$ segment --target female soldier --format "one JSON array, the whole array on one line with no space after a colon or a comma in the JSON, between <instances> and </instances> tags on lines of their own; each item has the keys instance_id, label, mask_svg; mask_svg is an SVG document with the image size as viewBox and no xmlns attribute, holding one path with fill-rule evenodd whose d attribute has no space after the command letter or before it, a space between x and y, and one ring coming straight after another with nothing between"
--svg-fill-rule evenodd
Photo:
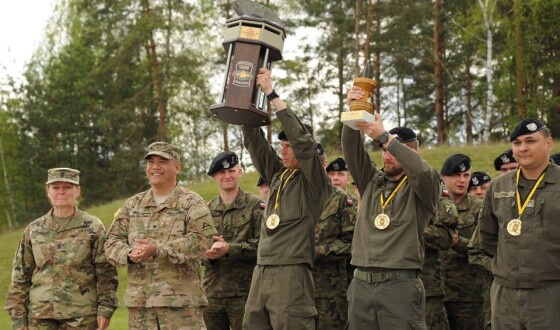
<instances>
[{"instance_id":1,"label":"female soldier","mask_svg":"<svg viewBox=\"0 0 560 330\"><path fill-rule=\"evenodd\" d=\"M46 184L47 195L53 207L48 213L28 225L24 232L13 262L12 282L9 290L5 308L10 314L14 329L106 329L117 306L116 289L118 283L116 269L107 262L104 254L105 228L99 219L78 209L76 201L80 194L79 177L80 171L68 168L55 168L49 170Z\"/></svg>"}]
</instances>

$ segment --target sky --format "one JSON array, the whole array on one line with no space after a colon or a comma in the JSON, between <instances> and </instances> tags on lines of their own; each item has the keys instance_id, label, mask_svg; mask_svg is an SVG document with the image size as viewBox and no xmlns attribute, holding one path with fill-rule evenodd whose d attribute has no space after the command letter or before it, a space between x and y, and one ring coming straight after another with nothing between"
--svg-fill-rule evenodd
<instances>
[{"instance_id":1,"label":"sky","mask_svg":"<svg viewBox=\"0 0 560 330\"><path fill-rule=\"evenodd\" d=\"M44 30L48 20L54 10L55 0L0 0L0 79L9 74L18 78L22 74L26 63L30 60L34 50L39 46L44 35Z\"/></svg>"}]
</instances>

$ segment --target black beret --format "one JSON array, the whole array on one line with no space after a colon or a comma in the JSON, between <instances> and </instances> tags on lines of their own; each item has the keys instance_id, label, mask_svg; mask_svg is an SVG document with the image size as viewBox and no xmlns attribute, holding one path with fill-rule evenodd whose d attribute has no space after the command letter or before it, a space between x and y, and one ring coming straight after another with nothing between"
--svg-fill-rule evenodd
<instances>
[{"instance_id":1,"label":"black beret","mask_svg":"<svg viewBox=\"0 0 560 330\"><path fill-rule=\"evenodd\" d=\"M264 184L267 184L261 176L259 176L259 178L257 182L257 187L259 187Z\"/></svg>"},{"instance_id":2,"label":"black beret","mask_svg":"<svg viewBox=\"0 0 560 330\"><path fill-rule=\"evenodd\" d=\"M315 148L317 153L319 156L323 156L325 153L324 149L321 143L317 143Z\"/></svg>"},{"instance_id":3,"label":"black beret","mask_svg":"<svg viewBox=\"0 0 560 330\"><path fill-rule=\"evenodd\" d=\"M470 169L471 164L471 160L467 155L461 154L454 154L446 159L441 169L440 173L443 175L451 175L455 173L464 172Z\"/></svg>"},{"instance_id":4,"label":"black beret","mask_svg":"<svg viewBox=\"0 0 560 330\"><path fill-rule=\"evenodd\" d=\"M281 131L278 135L278 139L281 140L286 141L288 140L286 135L285 132L286 131ZM311 126L307 124L303 124L303 125L308 132L313 136L313 130Z\"/></svg>"},{"instance_id":5,"label":"black beret","mask_svg":"<svg viewBox=\"0 0 560 330\"><path fill-rule=\"evenodd\" d=\"M479 186L483 184L487 183L491 181L491 178L487 173L479 171L476 171L472 173L468 188L469 190L473 187Z\"/></svg>"},{"instance_id":6,"label":"black beret","mask_svg":"<svg viewBox=\"0 0 560 330\"><path fill-rule=\"evenodd\" d=\"M239 159L237 155L233 152L229 151L225 151L218 154L213 160L211 164L207 173L210 176L220 171L231 168L239 164Z\"/></svg>"},{"instance_id":7,"label":"black beret","mask_svg":"<svg viewBox=\"0 0 560 330\"><path fill-rule=\"evenodd\" d=\"M511 149L508 149L498 156L494 161L495 170L499 171L502 165L512 163L516 163L516 161L514 157Z\"/></svg>"},{"instance_id":8,"label":"black beret","mask_svg":"<svg viewBox=\"0 0 560 330\"><path fill-rule=\"evenodd\" d=\"M346 161L342 158L337 158L327 165L326 170L327 173L335 171L348 171L348 169Z\"/></svg>"},{"instance_id":9,"label":"black beret","mask_svg":"<svg viewBox=\"0 0 560 330\"><path fill-rule=\"evenodd\" d=\"M510 142L514 141L518 137L523 135L532 134L546 128L545 124L541 121L537 119L524 119L515 126L512 131L509 138Z\"/></svg>"},{"instance_id":10,"label":"black beret","mask_svg":"<svg viewBox=\"0 0 560 330\"><path fill-rule=\"evenodd\" d=\"M403 143L406 143L411 142L417 140L417 136L415 132L412 130L406 127L396 127L392 129L388 132L392 135L396 135L397 139Z\"/></svg>"},{"instance_id":11,"label":"black beret","mask_svg":"<svg viewBox=\"0 0 560 330\"><path fill-rule=\"evenodd\" d=\"M556 165L560 165L560 153L556 153L552 155L551 154L550 158Z\"/></svg>"}]
</instances>

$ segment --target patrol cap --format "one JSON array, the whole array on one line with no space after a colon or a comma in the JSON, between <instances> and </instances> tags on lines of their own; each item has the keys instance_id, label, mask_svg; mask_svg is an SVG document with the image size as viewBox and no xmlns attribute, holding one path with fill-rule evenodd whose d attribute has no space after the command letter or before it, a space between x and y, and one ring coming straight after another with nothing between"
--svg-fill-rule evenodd
<instances>
[{"instance_id":1,"label":"patrol cap","mask_svg":"<svg viewBox=\"0 0 560 330\"><path fill-rule=\"evenodd\" d=\"M556 153L552 155L551 154L550 158L556 165L560 165L560 153Z\"/></svg>"},{"instance_id":2,"label":"patrol cap","mask_svg":"<svg viewBox=\"0 0 560 330\"><path fill-rule=\"evenodd\" d=\"M281 131L278 135L278 139L283 141L287 141L288 139L285 133L285 131ZM308 132L313 136L313 130L311 126L307 124L304 123L303 125Z\"/></svg>"},{"instance_id":3,"label":"patrol cap","mask_svg":"<svg viewBox=\"0 0 560 330\"><path fill-rule=\"evenodd\" d=\"M212 161L207 174L210 176L220 171L231 168L239 164L239 159L237 155L233 152L229 151L225 151L219 153Z\"/></svg>"},{"instance_id":4,"label":"patrol cap","mask_svg":"<svg viewBox=\"0 0 560 330\"><path fill-rule=\"evenodd\" d=\"M327 165L326 170L327 173L335 171L348 171L348 169L346 161L342 158L338 157L340 158L337 158Z\"/></svg>"},{"instance_id":5,"label":"patrol cap","mask_svg":"<svg viewBox=\"0 0 560 330\"><path fill-rule=\"evenodd\" d=\"M495 170L499 171L502 165L510 163L516 163L516 161L513 155L512 149L508 149L498 156L494 161Z\"/></svg>"},{"instance_id":6,"label":"patrol cap","mask_svg":"<svg viewBox=\"0 0 560 330\"><path fill-rule=\"evenodd\" d=\"M392 135L396 135L397 138L400 142L405 143L411 142L417 140L417 136L415 132L412 130L406 127L396 127L391 129L389 132Z\"/></svg>"},{"instance_id":7,"label":"patrol cap","mask_svg":"<svg viewBox=\"0 0 560 330\"><path fill-rule=\"evenodd\" d=\"M259 187L264 184L267 184L264 179L260 176L259 177L259 178L257 182L257 187Z\"/></svg>"},{"instance_id":8,"label":"patrol cap","mask_svg":"<svg viewBox=\"0 0 560 330\"><path fill-rule=\"evenodd\" d=\"M491 181L491 177L486 173L481 171L476 171L472 173L471 178L469 182L468 190L469 190L473 187L474 187L482 185Z\"/></svg>"},{"instance_id":9,"label":"patrol cap","mask_svg":"<svg viewBox=\"0 0 560 330\"><path fill-rule=\"evenodd\" d=\"M470 169L471 165L471 160L467 155L463 154L454 154L446 159L441 169L440 173L443 175L451 175L455 173L465 172Z\"/></svg>"},{"instance_id":10,"label":"patrol cap","mask_svg":"<svg viewBox=\"0 0 560 330\"><path fill-rule=\"evenodd\" d=\"M513 129L511 133L509 139L511 143L514 140L518 137L524 135L532 134L536 132L540 131L546 128L546 125L541 121L537 119L524 119L517 124Z\"/></svg>"},{"instance_id":11,"label":"patrol cap","mask_svg":"<svg viewBox=\"0 0 560 330\"><path fill-rule=\"evenodd\" d=\"M317 143L315 148L317 153L320 157L325 155L325 152L323 147L321 143Z\"/></svg>"},{"instance_id":12,"label":"patrol cap","mask_svg":"<svg viewBox=\"0 0 560 330\"><path fill-rule=\"evenodd\" d=\"M66 182L74 184L79 186L79 177L80 171L75 169L69 168L53 168L48 170L46 185L50 184L54 182Z\"/></svg>"},{"instance_id":13,"label":"patrol cap","mask_svg":"<svg viewBox=\"0 0 560 330\"><path fill-rule=\"evenodd\" d=\"M174 145L164 142L154 142L148 146L148 153L143 157L147 160L149 156L156 155L160 156L166 159L174 159L178 161L180 160L181 149Z\"/></svg>"}]
</instances>

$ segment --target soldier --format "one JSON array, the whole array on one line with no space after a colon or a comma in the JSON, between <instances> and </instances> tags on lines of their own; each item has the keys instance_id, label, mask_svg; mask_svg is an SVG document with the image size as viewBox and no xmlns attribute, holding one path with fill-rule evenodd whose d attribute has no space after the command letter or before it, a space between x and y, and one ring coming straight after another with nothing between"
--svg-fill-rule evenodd
<instances>
[{"instance_id":1,"label":"soldier","mask_svg":"<svg viewBox=\"0 0 560 330\"><path fill-rule=\"evenodd\" d=\"M208 329L238 330L242 329L242 325L245 305L251 282L252 271L256 264L257 249L265 205L261 199L254 195L244 192L239 186L238 182L242 174L238 156L232 152L226 151L218 154L213 160L207 173L217 184L219 191L219 196L215 198L208 204L214 223L220 236L214 236L214 243L211 249L206 252L209 261L206 265L203 284L209 303L203 310L204 320Z\"/></svg>"},{"instance_id":2,"label":"soldier","mask_svg":"<svg viewBox=\"0 0 560 330\"><path fill-rule=\"evenodd\" d=\"M118 282L116 269L108 263L104 254L105 228L99 219L82 211L77 208L77 200L81 191L79 183L79 171L71 168L54 168L48 170L46 189L52 208L47 214L30 223L25 229L13 262L12 282L9 288L5 308L10 315L14 329L104 329L108 328L112 314L118 306L116 291Z\"/></svg>"},{"instance_id":3,"label":"soldier","mask_svg":"<svg viewBox=\"0 0 560 330\"><path fill-rule=\"evenodd\" d=\"M426 296L426 306L425 317L427 328L431 330L445 330L450 329L446 312L443 301L445 294L442 269L442 251L446 251L452 248L454 235L457 225L458 211L446 188L442 184L441 193L438 203L438 208L435 215L430 221L423 235L425 242L425 258L420 276L425 288Z\"/></svg>"},{"instance_id":4,"label":"soldier","mask_svg":"<svg viewBox=\"0 0 560 330\"><path fill-rule=\"evenodd\" d=\"M130 198L115 214L105 245L107 258L112 265L128 267L128 281L124 297L124 303L129 312L128 329L206 329L203 318L201 308L207 304L207 299L201 284L201 263L212 243L211 237L217 233L208 209L203 200L198 194L178 185L177 177L181 169L179 148L164 142L155 142L149 145L146 157L146 175L151 188Z\"/></svg>"},{"instance_id":5,"label":"soldier","mask_svg":"<svg viewBox=\"0 0 560 330\"><path fill-rule=\"evenodd\" d=\"M303 125L294 113L278 96L273 89L269 71L261 68L256 81L271 102L284 129L279 135L281 160L278 159L275 151L267 142L261 129L252 127L244 126L243 130L245 146L250 154L254 165L265 181L271 183L271 188L261 232L257 256L257 265L253 273L250 291L246 306L243 329L260 329L264 328L285 329L314 329L317 312L313 302L315 294L312 273L315 257L315 228L325 204L331 192L330 182L317 155L311 127Z\"/></svg>"},{"instance_id":6,"label":"soldier","mask_svg":"<svg viewBox=\"0 0 560 330\"><path fill-rule=\"evenodd\" d=\"M425 328L424 314L425 310L425 292L419 276L423 261L424 242L423 234L428 222L435 212L440 188L440 180L437 172L417 154L418 142L416 138L400 137L402 141L385 131L381 116L375 113L376 122L366 123L356 123L360 131L344 126L342 134L342 144L344 155L352 176L356 182L362 198L358 214L352 246L352 264L357 267L348 291L349 313L349 329L392 329ZM383 172L373 165L365 148L361 132L375 139L383 150ZM363 97L363 90L355 85L349 92L347 98L348 102Z\"/></svg>"},{"instance_id":7,"label":"soldier","mask_svg":"<svg viewBox=\"0 0 560 330\"><path fill-rule=\"evenodd\" d=\"M484 199L484 207L480 223L480 243L485 252L493 256L492 267L494 278L491 291L492 328L497 330L508 329L557 329L560 324L560 262L560 223L557 218L560 213L559 192L560 168L550 162L549 156L553 143L549 130L542 121L535 119L524 119L517 124L512 131L509 138L512 143L513 155L520 165L517 171L504 174L493 180Z\"/></svg>"},{"instance_id":8,"label":"soldier","mask_svg":"<svg viewBox=\"0 0 560 330\"><path fill-rule=\"evenodd\" d=\"M471 176L468 187L468 193L473 196L479 198L484 198L485 193L489 186L491 181L491 177L487 173L479 171L474 171Z\"/></svg>"},{"instance_id":9,"label":"soldier","mask_svg":"<svg viewBox=\"0 0 560 330\"><path fill-rule=\"evenodd\" d=\"M348 170L343 159L339 158L327 165L326 157L322 145L318 150L319 155L333 183L332 193L323 210L316 228L315 245L316 258L314 271L315 295L315 303L318 313L318 328L327 329L345 329L347 321L347 307L346 294L347 286L340 283L348 283L347 270L349 260L356 213L354 203L350 196L343 190L336 187L331 173L335 171L345 172L348 177ZM336 183L346 187L343 176Z\"/></svg>"},{"instance_id":10,"label":"soldier","mask_svg":"<svg viewBox=\"0 0 560 330\"><path fill-rule=\"evenodd\" d=\"M482 207L482 201L478 198L473 197L466 192L470 181L470 170L471 162L469 156L462 154L455 154L446 159L440 172L443 180L453 199L458 211L458 243L453 246L452 250L443 253L443 267L445 275L445 297L444 302L451 329L468 329L472 330L484 328L483 305L483 296L487 286L489 278L487 272L481 267L474 265L469 265L467 246L477 225Z\"/></svg>"},{"instance_id":11,"label":"soldier","mask_svg":"<svg viewBox=\"0 0 560 330\"><path fill-rule=\"evenodd\" d=\"M494 160L494 164L496 171L500 171L501 173L505 173L516 170L518 166L518 164L512 153L512 149L508 149L501 154Z\"/></svg>"},{"instance_id":12,"label":"soldier","mask_svg":"<svg viewBox=\"0 0 560 330\"><path fill-rule=\"evenodd\" d=\"M560 153L556 153L552 155L551 154L550 158L556 165L560 165Z\"/></svg>"}]
</instances>

